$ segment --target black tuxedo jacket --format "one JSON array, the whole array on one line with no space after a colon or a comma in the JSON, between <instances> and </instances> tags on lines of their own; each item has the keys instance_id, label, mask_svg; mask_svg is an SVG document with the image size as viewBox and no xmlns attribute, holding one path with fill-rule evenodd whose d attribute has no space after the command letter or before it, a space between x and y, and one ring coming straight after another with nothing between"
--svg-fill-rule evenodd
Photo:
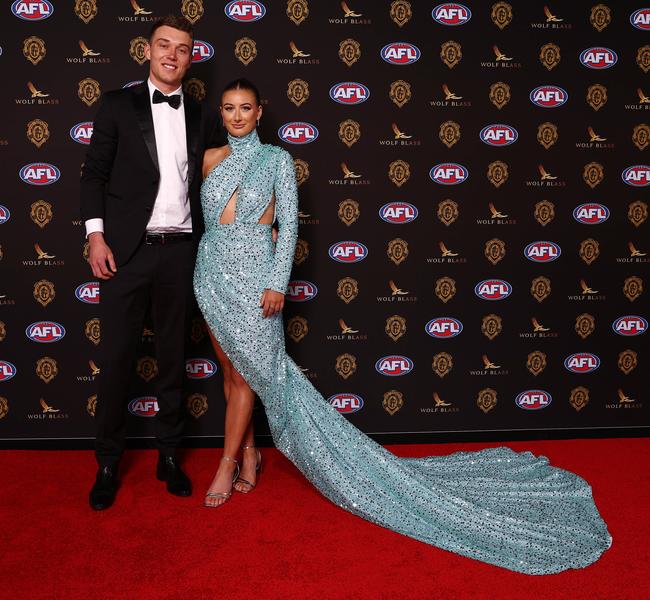
<instances>
[{"instance_id":1,"label":"black tuxedo jacket","mask_svg":"<svg viewBox=\"0 0 650 600\"><path fill-rule=\"evenodd\" d=\"M152 114L147 82L135 86L106 93L94 121L93 133L81 176L81 216L84 221L93 218L103 218L105 239L112 251L117 265L126 263L140 244L153 208L160 179ZM199 198L203 155L206 148L224 145L226 141L216 111L196 102L190 95L184 94L184 101L188 164L188 185L194 238L197 243L204 229L203 217Z\"/></svg>"}]
</instances>

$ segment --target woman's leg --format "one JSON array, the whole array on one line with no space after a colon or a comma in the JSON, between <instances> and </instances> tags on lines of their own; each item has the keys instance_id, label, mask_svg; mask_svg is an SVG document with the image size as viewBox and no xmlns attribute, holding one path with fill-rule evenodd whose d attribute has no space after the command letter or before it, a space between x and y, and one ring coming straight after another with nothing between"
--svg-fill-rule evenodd
<instances>
[{"instance_id":1,"label":"woman's leg","mask_svg":"<svg viewBox=\"0 0 650 600\"><path fill-rule=\"evenodd\" d=\"M234 459L238 456L240 448L248 432L252 433L250 426L254 396L253 392L240 374L235 370L230 361L221 348L218 342L210 331L210 337L224 375L224 391L227 399L223 457L228 457ZM222 459L208 492L229 493L232 488L232 478L236 466L234 462ZM206 498L206 505L217 506L224 503L228 498Z\"/></svg>"}]
</instances>

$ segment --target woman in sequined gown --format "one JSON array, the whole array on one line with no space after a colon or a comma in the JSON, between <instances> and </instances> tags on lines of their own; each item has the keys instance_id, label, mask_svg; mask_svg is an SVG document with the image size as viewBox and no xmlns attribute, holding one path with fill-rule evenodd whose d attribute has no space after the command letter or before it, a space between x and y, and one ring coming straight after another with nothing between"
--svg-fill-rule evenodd
<instances>
[{"instance_id":1,"label":"woman in sequined gown","mask_svg":"<svg viewBox=\"0 0 650 600\"><path fill-rule=\"evenodd\" d=\"M504 447L423 458L399 458L371 440L339 414L310 383L285 350L281 310L291 268L297 232L297 195L293 161L287 151L260 142L254 124L261 114L258 95L253 85L241 80L227 87L222 98L222 114L228 133L228 146L206 154L202 200L207 229L200 244L194 280L195 292L223 369L227 401L224 455L205 502L216 507L229 499L239 446L253 446L250 421L254 392L261 398L276 446L322 494L343 508L370 521L438 547L516 571L532 574L554 573L591 564L611 545L611 537L593 502L590 485L572 473L549 465L547 459ZM255 461L260 457L250 449L243 453L242 477L247 483L237 482L235 489L250 492L255 481ZM271 222L279 225L277 244L273 243Z\"/></svg>"}]
</instances>

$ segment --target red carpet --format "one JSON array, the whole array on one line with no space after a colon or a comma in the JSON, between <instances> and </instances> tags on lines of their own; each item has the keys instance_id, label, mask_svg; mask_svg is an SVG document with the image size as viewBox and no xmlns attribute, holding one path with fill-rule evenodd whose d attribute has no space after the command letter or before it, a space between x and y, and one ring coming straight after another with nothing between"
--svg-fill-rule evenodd
<instances>
[{"instance_id":1,"label":"red carpet","mask_svg":"<svg viewBox=\"0 0 650 600\"><path fill-rule=\"evenodd\" d=\"M211 598L426 599L631 599L650 598L648 541L650 537L649 439L618 439L614 440L547 441L507 443L515 450L527 449L548 456L555 465L575 471L592 483L596 502L614 537L613 546L599 561L587 569L550 576L526 576L463 558L374 526L339 509L321 497L277 451L264 449L265 466L258 489L246 497L235 493L226 506L213 510L201 508L202 494L211 479L220 450L187 450L184 463L195 485L195 495L187 500L170 496L154 476L156 454L152 451L130 451L123 460L122 487L113 509L96 514L87 506L87 492L94 478L95 464L91 452L3 451L0 455L2 490L0 498L0 597L16 599L84 598L190 599ZM426 446L396 446L391 449L402 456L445 454L461 449L474 450L498 444L450 444Z\"/></svg>"}]
</instances>

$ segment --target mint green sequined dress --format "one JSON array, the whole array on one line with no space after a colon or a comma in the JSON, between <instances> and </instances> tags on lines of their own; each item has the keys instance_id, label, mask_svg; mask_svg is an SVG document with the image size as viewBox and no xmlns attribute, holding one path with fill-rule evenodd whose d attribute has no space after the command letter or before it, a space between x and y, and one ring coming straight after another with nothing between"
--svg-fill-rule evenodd
<instances>
[{"instance_id":1,"label":"mint green sequined dress","mask_svg":"<svg viewBox=\"0 0 650 600\"><path fill-rule=\"evenodd\" d=\"M593 502L590 485L572 473L550 466L547 459L503 447L416 459L397 457L364 435L322 397L286 353L281 314L264 320L258 303L265 287L284 293L289 279L297 233L297 194L293 159L284 149L261 144L255 131L241 138L229 136L231 154L204 179L201 195L207 229L200 243L193 286L207 324L235 367L262 400L276 447L332 502L367 520L441 548L516 571L533 574L553 573L591 564L611 545L611 537ZM271 226L257 223L275 194L275 215L280 228L276 247L272 240ZM236 189L238 193L234 224L219 224L221 213Z\"/></svg>"}]
</instances>

